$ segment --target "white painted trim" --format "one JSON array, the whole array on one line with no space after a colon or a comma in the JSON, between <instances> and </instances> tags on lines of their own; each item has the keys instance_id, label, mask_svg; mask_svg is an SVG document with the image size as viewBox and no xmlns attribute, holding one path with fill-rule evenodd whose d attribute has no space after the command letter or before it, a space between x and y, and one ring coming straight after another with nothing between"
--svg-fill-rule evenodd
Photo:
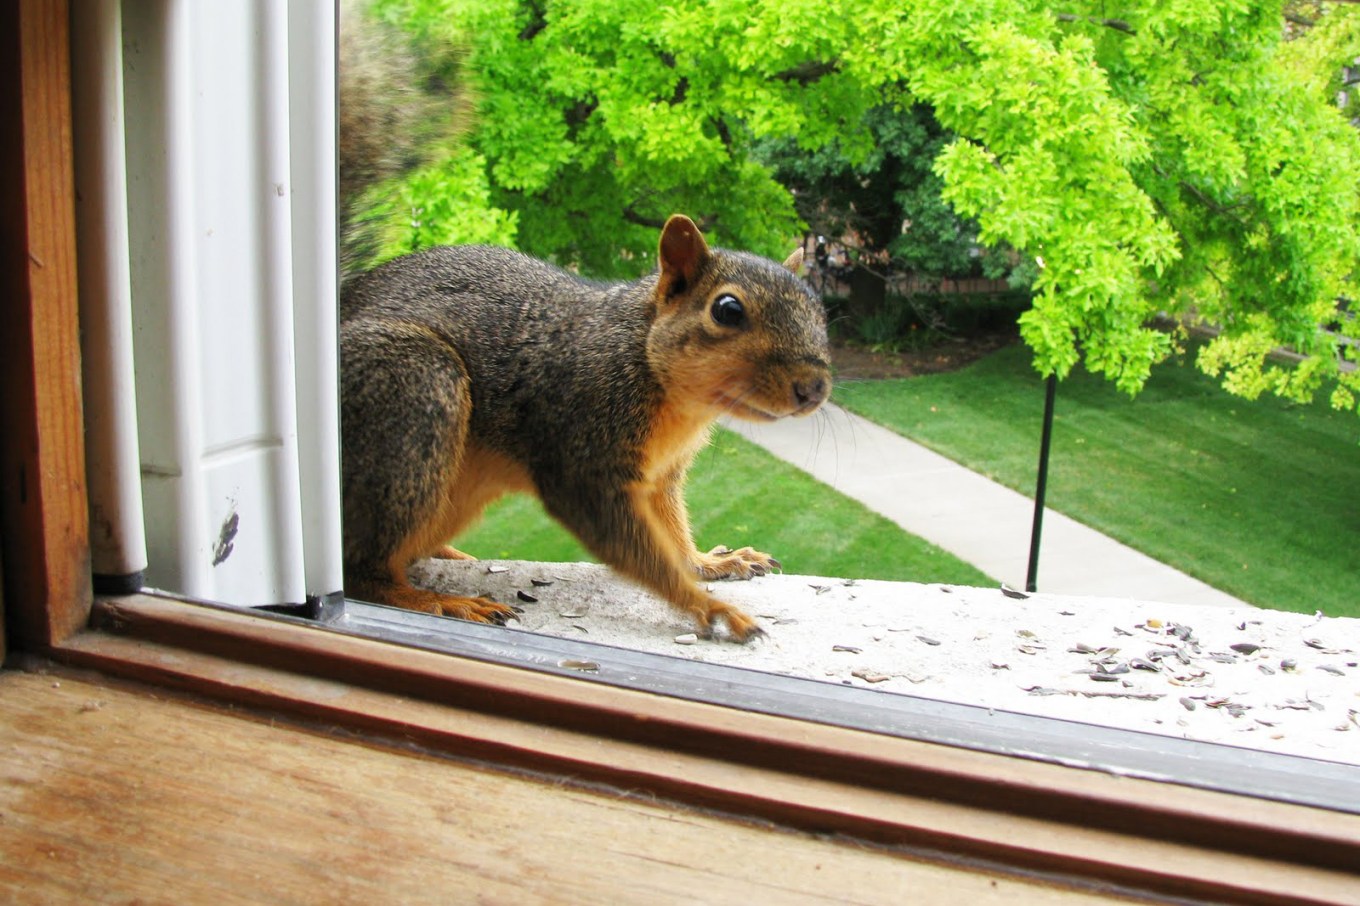
<instances>
[{"instance_id":1,"label":"white painted trim","mask_svg":"<svg viewBox=\"0 0 1360 906\"><path fill-rule=\"evenodd\" d=\"M334 10L306 3L139 0L124 7L129 215L138 417L150 584L189 595L245 605L291 602L339 591L341 581L335 309Z\"/></svg>"},{"instance_id":2,"label":"white painted trim","mask_svg":"<svg viewBox=\"0 0 1360 906\"><path fill-rule=\"evenodd\" d=\"M337 123L336 119L337 21L334 4L304 1L289 3L290 146L292 158L292 194L293 307L297 378L299 461L306 590L310 596L323 597L342 589L341 498L339 476L339 437L337 315Z\"/></svg>"},{"instance_id":3,"label":"white painted trim","mask_svg":"<svg viewBox=\"0 0 1360 906\"><path fill-rule=\"evenodd\" d=\"M98 576L129 577L145 571L147 564L140 480L134 379L123 109L121 19L120 0L87 0L72 21L72 78L79 291L92 571Z\"/></svg>"}]
</instances>

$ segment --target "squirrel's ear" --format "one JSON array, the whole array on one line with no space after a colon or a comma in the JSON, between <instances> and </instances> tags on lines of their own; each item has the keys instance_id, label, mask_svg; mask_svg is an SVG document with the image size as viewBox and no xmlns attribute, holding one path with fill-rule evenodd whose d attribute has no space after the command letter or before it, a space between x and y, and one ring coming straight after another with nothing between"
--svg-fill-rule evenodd
<instances>
[{"instance_id":1,"label":"squirrel's ear","mask_svg":"<svg viewBox=\"0 0 1360 906\"><path fill-rule=\"evenodd\" d=\"M800 273L802 269L804 258L804 249L800 246L783 262L783 266L796 275Z\"/></svg>"},{"instance_id":2,"label":"squirrel's ear","mask_svg":"<svg viewBox=\"0 0 1360 906\"><path fill-rule=\"evenodd\" d=\"M673 296L691 287L710 256L709 249L700 231L690 218L676 213L668 219L662 231L659 245L660 287L663 297Z\"/></svg>"}]
</instances>

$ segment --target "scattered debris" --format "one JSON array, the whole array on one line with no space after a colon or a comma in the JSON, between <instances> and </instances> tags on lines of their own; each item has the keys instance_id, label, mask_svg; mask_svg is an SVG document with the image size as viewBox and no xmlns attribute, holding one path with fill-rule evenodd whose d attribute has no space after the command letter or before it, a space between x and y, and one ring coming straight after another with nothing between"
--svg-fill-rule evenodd
<instances>
[{"instance_id":1,"label":"scattered debris","mask_svg":"<svg viewBox=\"0 0 1360 906\"><path fill-rule=\"evenodd\" d=\"M1204 701L1207 707L1215 709L1221 709L1226 711L1235 718L1240 718L1245 712L1248 706L1222 698Z\"/></svg>"},{"instance_id":2,"label":"scattered debris","mask_svg":"<svg viewBox=\"0 0 1360 906\"><path fill-rule=\"evenodd\" d=\"M562 668L584 673L598 673L600 666L597 662L587 660L567 659L563 659L558 662L558 666Z\"/></svg>"},{"instance_id":3,"label":"scattered debris","mask_svg":"<svg viewBox=\"0 0 1360 906\"><path fill-rule=\"evenodd\" d=\"M1126 699L1144 701L1157 701L1164 697L1160 694L1150 693L1079 690L1068 690L1039 686L1021 687L1023 691L1036 696L1075 696L1079 695L1088 698L1103 698Z\"/></svg>"},{"instance_id":4,"label":"scattered debris","mask_svg":"<svg viewBox=\"0 0 1360 906\"><path fill-rule=\"evenodd\" d=\"M793 654L809 644L808 677L886 694L899 693L983 704L1000 712L1009 710L1282 751L1323 750L1321 758L1338 758L1335 729L1360 739L1360 699L1346 680L1360 675L1360 637L1347 623L1327 621L1306 629L1307 618L1263 612L1260 619L1173 604L1157 605L1156 617L1096 600L1091 603L1041 595L1003 596L993 590L936 585L919 590L917 599L885 593L876 582L776 576L758 583L784 582L777 595L742 598L738 592L756 584L725 587L720 594L759 619L771 642L750 646L708 645L706 635L675 624L666 645L666 609L658 607L637 618L649 625L657 651L678 657L799 674L767 663L766 652ZM565 566L471 564L466 567L460 592L472 593L478 580L491 596L524 609L524 629L613 644L615 622L635 619L591 574ZM603 662L561 663L559 673L604 673ZM433 575L460 565L441 561L426 567ZM951 597L947 603L930 596L935 588ZM509 574L508 580L488 581L486 573Z\"/></svg>"},{"instance_id":5,"label":"scattered debris","mask_svg":"<svg viewBox=\"0 0 1360 906\"><path fill-rule=\"evenodd\" d=\"M1168 626L1167 630L1167 634L1171 635L1188 644L1194 644L1196 641L1193 631L1190 627L1173 623Z\"/></svg>"},{"instance_id":6,"label":"scattered debris","mask_svg":"<svg viewBox=\"0 0 1360 906\"><path fill-rule=\"evenodd\" d=\"M1027 599L1031 596L1024 592L1012 588L1005 584L1001 584L1000 589L1002 594L1009 598L1021 600Z\"/></svg>"},{"instance_id":7,"label":"scattered debris","mask_svg":"<svg viewBox=\"0 0 1360 906\"><path fill-rule=\"evenodd\" d=\"M1175 674L1167 678L1173 685L1189 686L1212 685L1212 681L1209 677L1206 671L1198 670L1192 670L1183 674Z\"/></svg>"}]
</instances>

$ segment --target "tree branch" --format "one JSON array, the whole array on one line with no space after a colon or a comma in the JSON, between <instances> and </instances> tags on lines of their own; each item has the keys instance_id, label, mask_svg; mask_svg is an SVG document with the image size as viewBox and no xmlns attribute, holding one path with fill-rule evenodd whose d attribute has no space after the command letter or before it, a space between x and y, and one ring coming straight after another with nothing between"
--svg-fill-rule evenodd
<instances>
[{"instance_id":1,"label":"tree branch","mask_svg":"<svg viewBox=\"0 0 1360 906\"><path fill-rule=\"evenodd\" d=\"M1119 19L1092 17L1084 17L1073 14L1060 13L1055 15L1059 21L1070 22L1086 22L1110 28L1130 35L1136 34L1136 30L1127 22Z\"/></svg>"},{"instance_id":2,"label":"tree branch","mask_svg":"<svg viewBox=\"0 0 1360 906\"><path fill-rule=\"evenodd\" d=\"M627 222L640 226L660 230L664 227L666 220L661 218L651 217L637 212L633 206L629 205L622 211L622 218ZM701 232L708 232L718 221L718 217L715 215L696 217L695 221Z\"/></svg>"},{"instance_id":3,"label":"tree branch","mask_svg":"<svg viewBox=\"0 0 1360 906\"><path fill-rule=\"evenodd\" d=\"M528 7L530 14L529 20L517 37L525 41L531 40L546 27L546 12L538 2L529 2Z\"/></svg>"},{"instance_id":4,"label":"tree branch","mask_svg":"<svg viewBox=\"0 0 1360 906\"><path fill-rule=\"evenodd\" d=\"M834 59L829 61L809 61L774 74L773 79L788 82L797 82L801 87L805 87L823 77L839 70L839 61Z\"/></svg>"}]
</instances>

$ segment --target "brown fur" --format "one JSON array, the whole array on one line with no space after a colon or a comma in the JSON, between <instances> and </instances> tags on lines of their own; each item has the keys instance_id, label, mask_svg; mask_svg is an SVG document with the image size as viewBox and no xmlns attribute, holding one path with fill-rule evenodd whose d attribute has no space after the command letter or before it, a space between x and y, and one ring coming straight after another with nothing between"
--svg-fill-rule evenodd
<instances>
[{"instance_id":1,"label":"brown fur","mask_svg":"<svg viewBox=\"0 0 1360 906\"><path fill-rule=\"evenodd\" d=\"M749 617L699 588L696 578L748 578L778 567L777 561L752 549L696 551L683 498L684 475L716 417L726 412L757 420L810 414L830 391L824 314L812 291L791 272L802 260L797 253L783 266L742 253L710 249L690 219L675 215L661 232L658 274L628 284L594 284L512 251L483 247L433 249L394 261L348 283L341 298L342 425L346 580L349 593L389 604L477 620L504 621L510 609L483 599L442 596L409 587L405 569L418 557L465 557L446 543L503 492L535 492L549 511L606 563L662 595L707 633L716 619L725 622L731 636L745 641L761 631ZM739 324L722 323L713 303L730 293L744 311Z\"/></svg>"}]
</instances>

